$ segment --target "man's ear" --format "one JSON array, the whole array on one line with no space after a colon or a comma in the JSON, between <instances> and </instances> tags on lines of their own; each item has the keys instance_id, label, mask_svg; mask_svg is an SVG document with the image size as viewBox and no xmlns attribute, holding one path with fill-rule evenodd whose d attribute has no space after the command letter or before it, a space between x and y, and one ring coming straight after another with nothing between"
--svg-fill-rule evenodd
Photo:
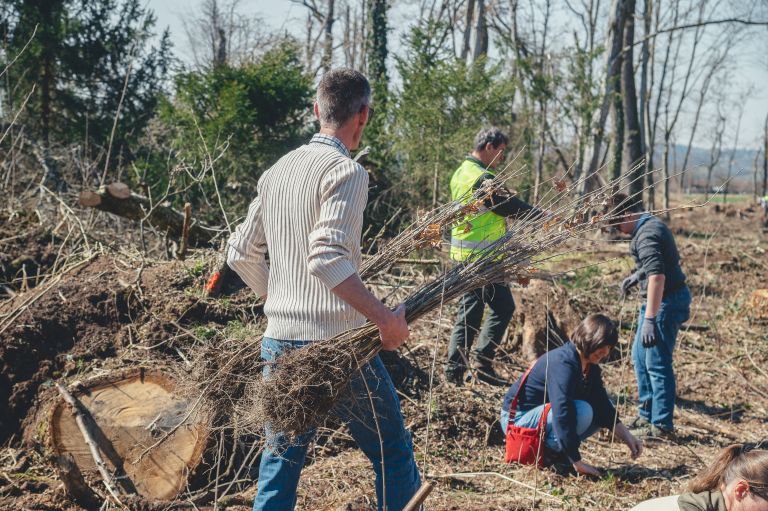
<instances>
[{"instance_id":1,"label":"man's ear","mask_svg":"<svg viewBox=\"0 0 768 511\"><path fill-rule=\"evenodd\" d=\"M496 148L494 148L492 143L490 142L486 143L486 144L484 149L487 151L492 151Z\"/></svg>"},{"instance_id":2,"label":"man's ear","mask_svg":"<svg viewBox=\"0 0 768 511\"><path fill-rule=\"evenodd\" d=\"M315 117L319 120L320 119L319 106L317 100L314 104L313 110L314 112Z\"/></svg>"}]
</instances>

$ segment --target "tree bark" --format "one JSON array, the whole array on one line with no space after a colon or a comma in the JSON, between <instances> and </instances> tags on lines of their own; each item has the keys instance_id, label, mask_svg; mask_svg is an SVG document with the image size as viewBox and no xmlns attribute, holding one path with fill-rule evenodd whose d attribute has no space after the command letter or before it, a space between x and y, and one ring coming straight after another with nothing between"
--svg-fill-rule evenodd
<instances>
[{"instance_id":1,"label":"tree bark","mask_svg":"<svg viewBox=\"0 0 768 511\"><path fill-rule=\"evenodd\" d=\"M321 62L321 66L324 72L329 72L332 66L333 48L333 28L334 18L335 0L327 0L327 9L324 22L324 44L322 61Z\"/></svg>"},{"instance_id":2,"label":"tree bark","mask_svg":"<svg viewBox=\"0 0 768 511\"><path fill-rule=\"evenodd\" d=\"M159 230L171 233L176 236L181 236L184 226L185 215L166 204L158 204L152 205L148 198L131 192L125 184L119 183L113 183L93 191L83 191L80 195L80 204L84 207L92 207L119 216L138 221L146 221ZM216 231L200 223L193 221L189 228L189 243L194 246L206 246L211 244Z\"/></svg>"},{"instance_id":3,"label":"tree bark","mask_svg":"<svg viewBox=\"0 0 768 511\"><path fill-rule=\"evenodd\" d=\"M767 194L768 190L768 127L768 116L767 114L764 126L764 137L763 144L764 142L763 157L763 172L762 195L764 198Z\"/></svg>"},{"instance_id":4,"label":"tree bark","mask_svg":"<svg viewBox=\"0 0 768 511\"><path fill-rule=\"evenodd\" d=\"M485 0L477 0L477 22L475 32L475 41L473 53L473 60L477 60L487 55L489 44Z\"/></svg>"},{"instance_id":5,"label":"tree bark","mask_svg":"<svg viewBox=\"0 0 768 511\"><path fill-rule=\"evenodd\" d=\"M460 57L462 61L466 62L469 52L472 27L472 23L474 18L475 0L468 0L466 12L465 27L463 35L462 48Z\"/></svg>"},{"instance_id":6,"label":"tree bark","mask_svg":"<svg viewBox=\"0 0 768 511\"><path fill-rule=\"evenodd\" d=\"M630 182L629 191L631 196L635 197L638 201L642 200L643 180L643 167L638 165L641 161L645 152L642 143L640 135L640 126L638 114L638 104L634 78L633 46L634 42L634 22L636 7L636 0L624 0L624 25L623 44L625 51L623 56L621 85L622 91L622 104L624 112L625 136L625 149L627 156L626 174Z\"/></svg>"},{"instance_id":7,"label":"tree bark","mask_svg":"<svg viewBox=\"0 0 768 511\"><path fill-rule=\"evenodd\" d=\"M589 165L584 169L576 169L576 177L578 181L577 190L580 195L587 193L594 179L593 175L599 168L606 123L612 96L618 88L621 71L619 55L622 49L624 20L624 0L614 0L611 10L612 14L610 29L611 34L609 50L606 54L606 75L604 81L604 91L601 106L596 113L596 117L591 126L592 133L589 147L585 151L585 161Z\"/></svg>"}]
</instances>

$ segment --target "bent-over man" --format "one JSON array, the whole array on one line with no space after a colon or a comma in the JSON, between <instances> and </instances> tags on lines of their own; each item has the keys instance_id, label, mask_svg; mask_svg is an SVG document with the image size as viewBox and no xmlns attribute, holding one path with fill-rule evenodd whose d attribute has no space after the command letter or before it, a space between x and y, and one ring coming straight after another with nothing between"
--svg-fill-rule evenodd
<instances>
[{"instance_id":1,"label":"bent-over man","mask_svg":"<svg viewBox=\"0 0 768 511\"><path fill-rule=\"evenodd\" d=\"M364 129L372 113L369 81L360 72L342 68L329 71L320 79L314 111L320 122L320 131L307 144L285 155L259 179L256 197L251 204L245 221L236 228L229 241L227 262L259 296L266 299L264 309L268 321L262 344L262 359L274 362L285 350L300 348L317 340L324 340L363 324L366 318L378 326L384 350L394 350L401 346L409 334L402 305L393 312L365 288L358 274L361 261L360 245L364 210L367 199L368 176L364 168L350 158L350 151L357 148ZM379 509L401 510L421 484L414 458L411 438L404 425L399 402L389 376L378 355L352 379L347 399L332 411L346 422L352 436L370 460L376 475L376 489ZM291 445L279 431L271 431L267 425L265 449L261 457L254 510L280 511L294 509L299 476L314 431L308 431Z\"/></svg>"},{"instance_id":2,"label":"bent-over man","mask_svg":"<svg viewBox=\"0 0 768 511\"><path fill-rule=\"evenodd\" d=\"M690 316L691 293L686 284L686 278L680 266L680 256L672 233L665 223L648 213L641 211L639 202L623 194L617 194L613 202L618 205L614 210L620 232L631 234L630 253L636 264L635 272L622 282L621 287L625 296L639 283L644 299L639 312L636 336L632 348L632 355L637 380L639 397L639 415L629 424L636 436L645 437L670 435L674 429L673 420L676 392L676 383L673 368L673 354L679 329Z\"/></svg>"}]
</instances>

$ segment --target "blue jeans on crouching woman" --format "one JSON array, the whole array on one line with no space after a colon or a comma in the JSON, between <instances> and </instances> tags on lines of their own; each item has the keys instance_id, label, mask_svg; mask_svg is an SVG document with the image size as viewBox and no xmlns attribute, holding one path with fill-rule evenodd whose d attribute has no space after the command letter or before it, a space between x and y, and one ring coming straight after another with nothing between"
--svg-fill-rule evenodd
<instances>
[{"instance_id":1,"label":"blue jeans on crouching woman","mask_svg":"<svg viewBox=\"0 0 768 511\"><path fill-rule=\"evenodd\" d=\"M405 428L397 395L389 375L380 359L378 355L362 369L365 380L357 373L351 380L348 400L335 406L332 412L346 423L352 436L371 462L376 475L376 491L379 510L398 511L404 507L420 486L420 477L415 463L411 438ZM283 435L267 427L265 449L261 457L258 479L258 491L253 507L253 511L289 511L294 509L296 502L296 490L308 447L315 434L314 430L304 433L293 444L289 444ZM273 361L288 349L300 348L312 341L292 341L278 340L265 337L262 342L261 353L263 359L268 362ZM382 437L378 434L371 403L375 409L375 415ZM264 377L269 373L269 365L264 368Z\"/></svg>"},{"instance_id":2,"label":"blue jeans on crouching woman","mask_svg":"<svg viewBox=\"0 0 768 511\"><path fill-rule=\"evenodd\" d=\"M600 428L593 424L593 411L591 405L585 401L581 400L573 400L576 413L576 431L582 441L594 434ZM541 405L527 411L517 411L515 415L514 426L529 428L537 428L545 405ZM545 446L555 451L561 452L561 447L554 430L553 421L553 414L550 412L547 416L546 427ZM509 413L502 409L501 414L501 427L506 435L506 432L509 420Z\"/></svg>"}]
</instances>

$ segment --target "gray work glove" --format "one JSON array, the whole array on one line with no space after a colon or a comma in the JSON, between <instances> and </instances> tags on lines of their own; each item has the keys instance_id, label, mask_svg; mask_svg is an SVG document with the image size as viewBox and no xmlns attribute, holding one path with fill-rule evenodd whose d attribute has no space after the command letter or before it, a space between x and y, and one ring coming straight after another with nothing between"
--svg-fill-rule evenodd
<instances>
[{"instance_id":1,"label":"gray work glove","mask_svg":"<svg viewBox=\"0 0 768 511\"><path fill-rule=\"evenodd\" d=\"M643 323L641 331L641 338L643 347L650 348L658 344L658 329L655 317L651 318L645 317Z\"/></svg>"},{"instance_id":2,"label":"gray work glove","mask_svg":"<svg viewBox=\"0 0 768 511\"><path fill-rule=\"evenodd\" d=\"M623 280L621 284L621 289L624 296L627 296L632 288L638 284L640 280L639 272L635 272Z\"/></svg>"}]
</instances>

